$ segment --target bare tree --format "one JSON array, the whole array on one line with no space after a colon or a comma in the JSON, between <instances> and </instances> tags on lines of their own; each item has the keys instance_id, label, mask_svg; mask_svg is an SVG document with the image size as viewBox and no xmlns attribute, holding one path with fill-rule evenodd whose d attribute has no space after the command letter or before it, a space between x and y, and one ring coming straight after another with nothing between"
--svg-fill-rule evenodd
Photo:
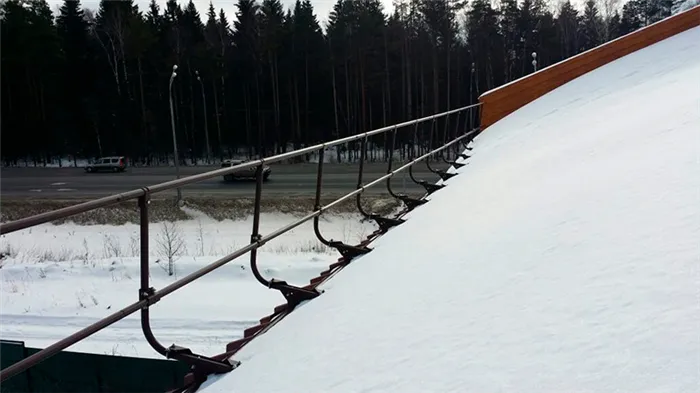
<instances>
[{"instance_id":1,"label":"bare tree","mask_svg":"<svg viewBox=\"0 0 700 393\"><path fill-rule=\"evenodd\" d=\"M184 253L186 248L182 233L179 227L174 222L164 222L160 233L157 240L159 248L159 252L162 256L167 258L168 262L167 267L160 266L165 270L166 270L169 276L173 276L175 273L175 265L174 265L176 258Z\"/></svg>"}]
</instances>

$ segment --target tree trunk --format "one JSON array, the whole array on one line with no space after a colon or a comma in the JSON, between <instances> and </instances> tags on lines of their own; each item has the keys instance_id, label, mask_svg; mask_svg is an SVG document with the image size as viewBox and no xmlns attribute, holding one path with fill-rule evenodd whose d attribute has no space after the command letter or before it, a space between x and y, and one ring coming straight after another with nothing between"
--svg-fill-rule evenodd
<instances>
[{"instance_id":1,"label":"tree trunk","mask_svg":"<svg viewBox=\"0 0 700 393\"><path fill-rule=\"evenodd\" d=\"M196 147L196 126L195 121L194 96L193 79L191 69L190 61L188 59L187 63L188 79L189 94L190 119L191 139L192 147L191 157L194 165L196 165L198 153Z\"/></svg>"},{"instance_id":2,"label":"tree trunk","mask_svg":"<svg viewBox=\"0 0 700 393\"><path fill-rule=\"evenodd\" d=\"M335 123L335 137L336 139L340 138L339 126L338 111L338 103L336 83L336 79L335 64L332 58L331 61L332 80L333 98L334 119ZM336 151L337 161L340 162L341 160L341 153L340 146L336 146Z\"/></svg>"},{"instance_id":3,"label":"tree trunk","mask_svg":"<svg viewBox=\"0 0 700 393\"><path fill-rule=\"evenodd\" d=\"M146 155L150 151L149 146L148 129L146 124L146 120L145 103L143 86L142 69L141 57L140 56L137 58L137 62L139 81L140 104L141 112L142 131L143 133L142 138L143 144L141 147L142 150L141 155L145 151Z\"/></svg>"},{"instance_id":4,"label":"tree trunk","mask_svg":"<svg viewBox=\"0 0 700 393\"><path fill-rule=\"evenodd\" d=\"M406 66L407 100L407 107L406 120L412 119L414 117L413 112L413 79L412 72L411 49L410 44L407 36L405 41L406 53L406 58L405 60Z\"/></svg>"},{"instance_id":5,"label":"tree trunk","mask_svg":"<svg viewBox=\"0 0 700 393\"><path fill-rule=\"evenodd\" d=\"M269 51L268 50L269 68L271 85L271 89L273 106L273 110L275 133L275 144L279 144L280 140L279 117L279 102L277 99L277 80L275 70L276 55ZM279 153L279 150L276 151Z\"/></svg>"},{"instance_id":6,"label":"tree trunk","mask_svg":"<svg viewBox=\"0 0 700 393\"><path fill-rule=\"evenodd\" d=\"M291 77L288 79L287 88L288 98L290 113L290 123L292 123L289 128L288 127L289 132L286 136L285 141L285 147L290 140L294 140L295 127L294 126L296 122L295 121L294 101L293 86L294 84ZM294 143L295 148L297 143Z\"/></svg>"},{"instance_id":7,"label":"tree trunk","mask_svg":"<svg viewBox=\"0 0 700 393\"><path fill-rule=\"evenodd\" d=\"M346 124L348 136L349 135L353 134L351 124L352 121L350 109L350 90L349 71L348 62L346 58L345 63L345 71L344 75L345 79L346 106Z\"/></svg>"},{"instance_id":8,"label":"tree trunk","mask_svg":"<svg viewBox=\"0 0 700 393\"><path fill-rule=\"evenodd\" d=\"M310 123L309 118L310 114L309 105L310 96L309 87L309 71L308 56L308 52L305 55L305 115L305 129L306 133L305 138L305 142L310 145L310 140L311 136L310 129Z\"/></svg>"},{"instance_id":9,"label":"tree trunk","mask_svg":"<svg viewBox=\"0 0 700 393\"><path fill-rule=\"evenodd\" d=\"M298 78L295 72L294 79L294 98L293 102L295 103L296 117L296 135L294 139L295 143L294 143L297 150L301 145L301 130L300 107L299 103L298 82Z\"/></svg>"},{"instance_id":10,"label":"tree trunk","mask_svg":"<svg viewBox=\"0 0 700 393\"><path fill-rule=\"evenodd\" d=\"M438 72L439 74L438 58L438 54L437 41L433 45L432 67L433 85L433 113L440 113L439 102L439 87L438 85L439 79Z\"/></svg>"},{"instance_id":11,"label":"tree trunk","mask_svg":"<svg viewBox=\"0 0 700 393\"><path fill-rule=\"evenodd\" d=\"M371 130L371 119L368 120L367 115L367 109L366 88L365 67L365 63L361 54L359 63L360 73L360 92L362 112L361 111L362 121L362 125L361 132L365 132Z\"/></svg>"},{"instance_id":12,"label":"tree trunk","mask_svg":"<svg viewBox=\"0 0 700 393\"><path fill-rule=\"evenodd\" d=\"M255 76L256 98L257 113L258 133L258 157L262 159L265 155L265 143L264 145L265 137L265 130L262 124L262 117L260 107L260 95L259 78L259 74L256 70Z\"/></svg>"},{"instance_id":13,"label":"tree trunk","mask_svg":"<svg viewBox=\"0 0 700 393\"><path fill-rule=\"evenodd\" d=\"M281 130L281 113L280 86L279 75L278 60L277 54L275 54L274 63L275 96L277 111L275 121L276 126L279 138L277 143L281 145L279 153L286 152L286 146L280 143L282 139Z\"/></svg>"},{"instance_id":14,"label":"tree trunk","mask_svg":"<svg viewBox=\"0 0 700 393\"><path fill-rule=\"evenodd\" d=\"M216 121L218 141L218 153L220 160L222 157L222 149L223 143L222 139L219 112L218 97L218 93L216 83L216 79L212 77L212 84L214 100L214 105Z\"/></svg>"},{"instance_id":15,"label":"tree trunk","mask_svg":"<svg viewBox=\"0 0 700 393\"><path fill-rule=\"evenodd\" d=\"M382 104L383 122L383 126L387 126L387 119L386 115L387 111L386 104L386 91L382 89ZM389 150L388 141L388 131L382 134L384 134L384 153L383 158L385 161L388 157L388 148Z\"/></svg>"},{"instance_id":16,"label":"tree trunk","mask_svg":"<svg viewBox=\"0 0 700 393\"><path fill-rule=\"evenodd\" d=\"M251 144L250 132L252 127L250 117L250 106L249 89L247 81L244 85L244 98L245 120L245 129L246 127L245 136L245 142L247 149L247 156L249 159L252 158L252 149L250 148Z\"/></svg>"}]
</instances>

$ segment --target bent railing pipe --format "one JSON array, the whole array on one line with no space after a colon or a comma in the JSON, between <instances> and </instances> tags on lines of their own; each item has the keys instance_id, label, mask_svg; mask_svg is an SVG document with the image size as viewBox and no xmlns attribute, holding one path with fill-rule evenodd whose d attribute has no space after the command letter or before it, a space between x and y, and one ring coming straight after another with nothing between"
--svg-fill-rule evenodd
<instances>
[{"instance_id":1,"label":"bent railing pipe","mask_svg":"<svg viewBox=\"0 0 700 393\"><path fill-rule=\"evenodd\" d=\"M4 234L124 201L138 198L140 211L141 285L139 292L139 300L112 314L0 371L0 383L30 368L76 343L140 310L143 333L150 345L160 353L179 360L196 362L212 360L190 353L172 355L173 347L167 349L155 339L150 327L148 308L164 297L240 257L261 247L268 242L312 219L317 219L324 212L382 182L387 181L396 174L411 167L416 163L434 154L450 147L478 133L478 128L466 133L446 144L425 154L373 181L364 185L325 206L320 206L320 196L321 172L323 164L323 153L326 148L416 123L479 106L477 104L416 120L395 125L326 143L246 163L229 168L225 168L103 198L0 225L0 233ZM256 222L250 244L221 258L158 290L149 287L148 206L150 195L246 168L256 166L258 184L256 188ZM320 150L318 184L315 210L294 222L263 236L257 235L260 211L259 206L263 163L278 161L310 152L316 150ZM256 277L261 283L269 285L270 281L266 280L262 277Z\"/></svg>"}]
</instances>

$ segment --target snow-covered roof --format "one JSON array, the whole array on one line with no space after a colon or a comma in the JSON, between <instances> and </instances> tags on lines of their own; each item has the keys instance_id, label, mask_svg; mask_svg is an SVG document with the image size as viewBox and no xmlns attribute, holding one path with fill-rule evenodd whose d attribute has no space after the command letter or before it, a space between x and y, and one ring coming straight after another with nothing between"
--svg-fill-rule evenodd
<instances>
[{"instance_id":1,"label":"snow-covered roof","mask_svg":"<svg viewBox=\"0 0 700 393\"><path fill-rule=\"evenodd\" d=\"M373 243L374 251L357 259L324 286L325 293L295 310L291 315L235 355L242 365L227 375L212 377L202 385L201 392L273 393L320 392L609 392L691 392L700 387L700 306L698 299L700 248L700 28L693 28L593 71L537 99L492 126L475 140L471 158L445 188L428 197L432 201L407 215L407 221Z\"/></svg>"}]
</instances>

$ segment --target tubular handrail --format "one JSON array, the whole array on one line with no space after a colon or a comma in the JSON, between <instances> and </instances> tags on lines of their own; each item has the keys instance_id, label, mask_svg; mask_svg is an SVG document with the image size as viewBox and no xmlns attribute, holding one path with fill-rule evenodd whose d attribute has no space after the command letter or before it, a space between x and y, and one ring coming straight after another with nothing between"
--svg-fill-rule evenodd
<instances>
[{"instance_id":1,"label":"tubular handrail","mask_svg":"<svg viewBox=\"0 0 700 393\"><path fill-rule=\"evenodd\" d=\"M0 225L3 234L123 201L138 198L140 211L141 285L139 292L139 300L104 318L0 371L0 383L30 368L76 343L140 310L142 326L146 339L153 348L163 355L185 361L197 362L224 369L231 366L193 353L185 348L174 346L165 349L156 339L150 327L148 308L162 298L242 256L249 252L254 252L265 244L312 219L316 219L328 210L378 184L388 180L398 173L411 168L415 164L458 143L467 141L480 131L478 128L465 133L440 147L429 151L394 170L364 185L359 181L356 189L324 206L320 205L321 172L323 164L322 152L319 163L319 176L317 180L316 203L314 211L295 221L264 236L259 236L256 224L249 244L158 290L149 287L148 216L148 205L150 194L175 188L234 171L256 166L256 175L257 181L255 222L259 223L259 207L262 182L262 164L270 162L274 162L304 154L316 150L323 152L326 148L393 130L395 137L396 130L400 127L436 118L480 106L476 104L446 112L374 130L282 154L245 163L234 167L221 169L123 193L95 200ZM263 278L262 283L271 283ZM301 289L287 286L292 289Z\"/></svg>"},{"instance_id":2,"label":"tubular handrail","mask_svg":"<svg viewBox=\"0 0 700 393\"><path fill-rule=\"evenodd\" d=\"M16 220L8 223L0 224L0 235L9 233L55 220L65 218L99 208L140 197L147 194L152 194L165 191L200 182L211 178L236 172L245 169L253 168L263 164L273 163L307 154L322 149L354 141L389 131L395 128L399 128L446 116L482 105L478 103L467 106L385 127L296 150L260 159L250 161L231 167L219 169L166 182L94 200Z\"/></svg>"}]
</instances>

